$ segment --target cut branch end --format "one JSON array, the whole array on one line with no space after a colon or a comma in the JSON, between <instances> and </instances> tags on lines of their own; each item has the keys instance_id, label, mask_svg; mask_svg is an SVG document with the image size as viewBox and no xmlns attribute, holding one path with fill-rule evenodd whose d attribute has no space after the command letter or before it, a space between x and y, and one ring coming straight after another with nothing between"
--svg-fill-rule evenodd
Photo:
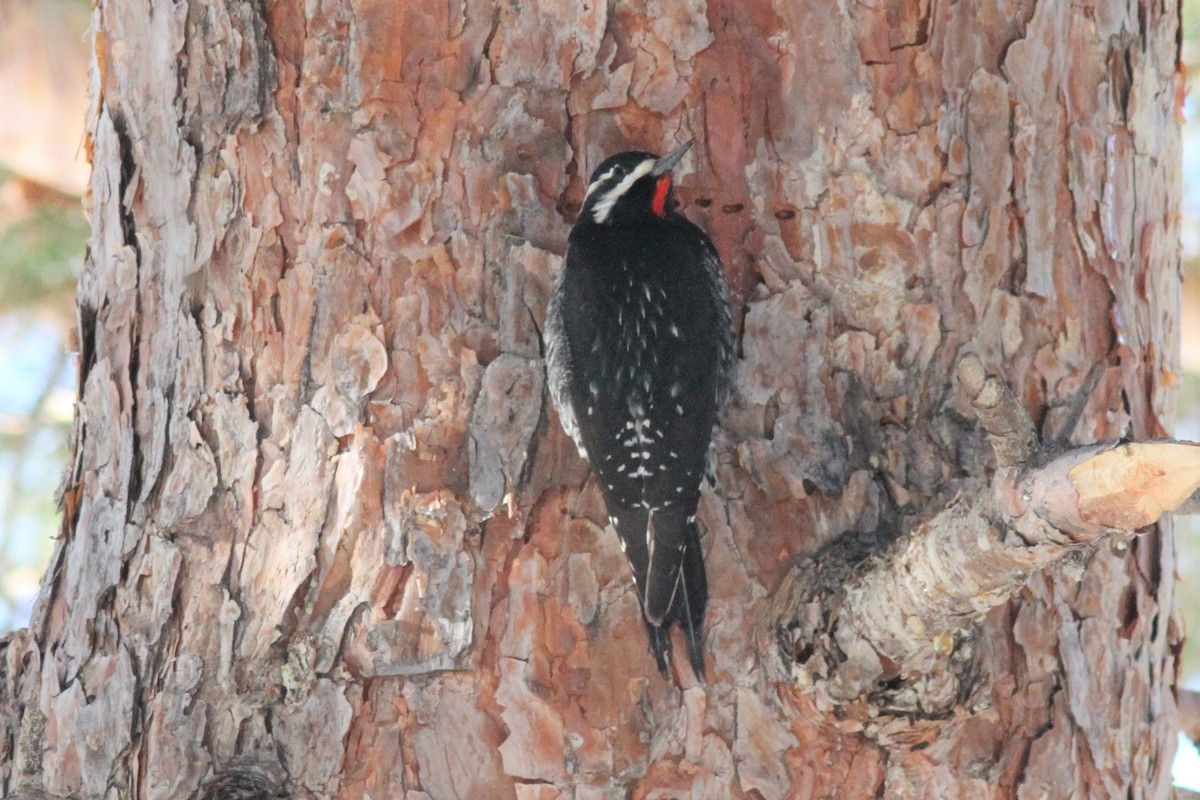
<instances>
[{"instance_id":1,"label":"cut branch end","mask_svg":"<svg viewBox=\"0 0 1200 800\"><path fill-rule=\"evenodd\" d=\"M1068 478L1078 497L1079 515L1086 522L1114 529L1132 531L1154 524L1164 514L1176 511L1200 488L1200 445L1180 442L1148 442L1123 444L1096 454L1069 471Z\"/></svg>"}]
</instances>

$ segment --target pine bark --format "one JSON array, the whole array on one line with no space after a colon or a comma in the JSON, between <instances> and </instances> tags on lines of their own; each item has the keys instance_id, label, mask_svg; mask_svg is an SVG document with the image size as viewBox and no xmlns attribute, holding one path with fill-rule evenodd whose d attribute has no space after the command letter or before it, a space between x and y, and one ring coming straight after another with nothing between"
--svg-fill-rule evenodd
<instances>
[{"instance_id":1,"label":"pine bark","mask_svg":"<svg viewBox=\"0 0 1200 800\"><path fill-rule=\"evenodd\" d=\"M1173 616L1174 554L1169 523L1034 575L973 632L971 704L889 718L885 731L764 670L763 625L791 565L846 535L881 547L944 509L968 479L991 473L994 456L954 383L955 364L968 352L1011 385L1045 442L1164 437L1178 332L1178 8L1152 0L803 3L677 0L658 5L302 0L96 0L89 117L93 238L79 291L80 397L61 539L31 626L5 640L0 671L4 789L84 798L289 797L372 798L1160 798L1168 793L1180 624ZM539 337L548 291L591 168L617 149L660 150L691 136L698 145L678 173L683 211L713 235L737 298L741 350L735 398L717 438L716 482L700 504L710 584L708 684L661 680L646 645L630 578L594 485L546 403ZM1095 364L1103 365L1078 426L1063 427Z\"/></svg>"}]
</instances>

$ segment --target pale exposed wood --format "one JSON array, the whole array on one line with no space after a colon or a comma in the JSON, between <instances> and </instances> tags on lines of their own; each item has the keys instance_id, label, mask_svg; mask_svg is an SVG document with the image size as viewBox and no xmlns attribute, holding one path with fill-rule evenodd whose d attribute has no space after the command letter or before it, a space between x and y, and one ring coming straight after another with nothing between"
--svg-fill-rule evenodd
<instances>
[{"instance_id":1,"label":"pale exposed wood","mask_svg":"<svg viewBox=\"0 0 1200 800\"><path fill-rule=\"evenodd\" d=\"M1133 530L1156 523L1162 514L1176 511L1200 486L1200 445L1175 442L1128 443L1100 453L1071 469L1067 476L1078 498L1079 515L1086 521L1107 527Z\"/></svg>"},{"instance_id":2,"label":"pale exposed wood","mask_svg":"<svg viewBox=\"0 0 1200 800\"><path fill-rule=\"evenodd\" d=\"M235 780L243 764L282 769L293 796L324 798L1020 798L1167 796L1178 627L1171 617L1174 566L1169 524L1065 567L1032 576L1015 599L992 610L971 640L977 704L881 738L823 706L815 692L768 680L755 630L792 563L850 532L870 553L944 509L966 479L988 474L993 455L953 388L954 364L969 351L1010 386L1044 438L1057 434L1092 366L1105 365L1072 443L1163 437L1176 358L1178 202L1175 4L1030 0L842 4L680 0L654 5L378 2L374 0L97 0L89 121L92 241L79 295L81 376L75 461L64 487L65 529L30 630L5 642L0 688L3 790L17 788L12 755L29 705L46 716L43 743L27 772L51 795L177 799ZM713 235L736 293L742 336L736 395L717 440L716 487L700 503L710 583L708 684L676 688L659 678L647 649L630 578L589 475L539 394L539 338L547 293L591 168L617 148L660 149L687 136L698 144L679 169L682 209Z\"/></svg>"}]
</instances>

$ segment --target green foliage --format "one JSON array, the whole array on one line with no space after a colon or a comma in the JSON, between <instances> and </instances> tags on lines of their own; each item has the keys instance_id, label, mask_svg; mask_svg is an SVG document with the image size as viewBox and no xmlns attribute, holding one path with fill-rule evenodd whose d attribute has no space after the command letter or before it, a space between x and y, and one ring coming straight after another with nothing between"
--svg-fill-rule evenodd
<instances>
[{"instance_id":1,"label":"green foliage","mask_svg":"<svg viewBox=\"0 0 1200 800\"><path fill-rule=\"evenodd\" d=\"M26 218L4 229L0 236L0 312L36 303L45 298L73 291L78 267L81 262L89 232L87 222L80 210L43 205Z\"/></svg>"},{"instance_id":2,"label":"green foliage","mask_svg":"<svg viewBox=\"0 0 1200 800\"><path fill-rule=\"evenodd\" d=\"M1200 0L1183 0L1181 26L1185 43L1193 45L1200 41Z\"/></svg>"}]
</instances>

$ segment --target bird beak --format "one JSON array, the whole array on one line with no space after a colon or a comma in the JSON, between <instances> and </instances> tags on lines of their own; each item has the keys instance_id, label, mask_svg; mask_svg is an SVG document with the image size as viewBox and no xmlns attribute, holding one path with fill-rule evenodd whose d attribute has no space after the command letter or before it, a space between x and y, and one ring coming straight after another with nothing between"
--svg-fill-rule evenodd
<instances>
[{"instance_id":1,"label":"bird beak","mask_svg":"<svg viewBox=\"0 0 1200 800\"><path fill-rule=\"evenodd\" d=\"M694 144L694 140L689 140L678 148L666 155L659 158L655 163L650 174L655 177L660 176L668 172L678 163Z\"/></svg>"}]
</instances>

